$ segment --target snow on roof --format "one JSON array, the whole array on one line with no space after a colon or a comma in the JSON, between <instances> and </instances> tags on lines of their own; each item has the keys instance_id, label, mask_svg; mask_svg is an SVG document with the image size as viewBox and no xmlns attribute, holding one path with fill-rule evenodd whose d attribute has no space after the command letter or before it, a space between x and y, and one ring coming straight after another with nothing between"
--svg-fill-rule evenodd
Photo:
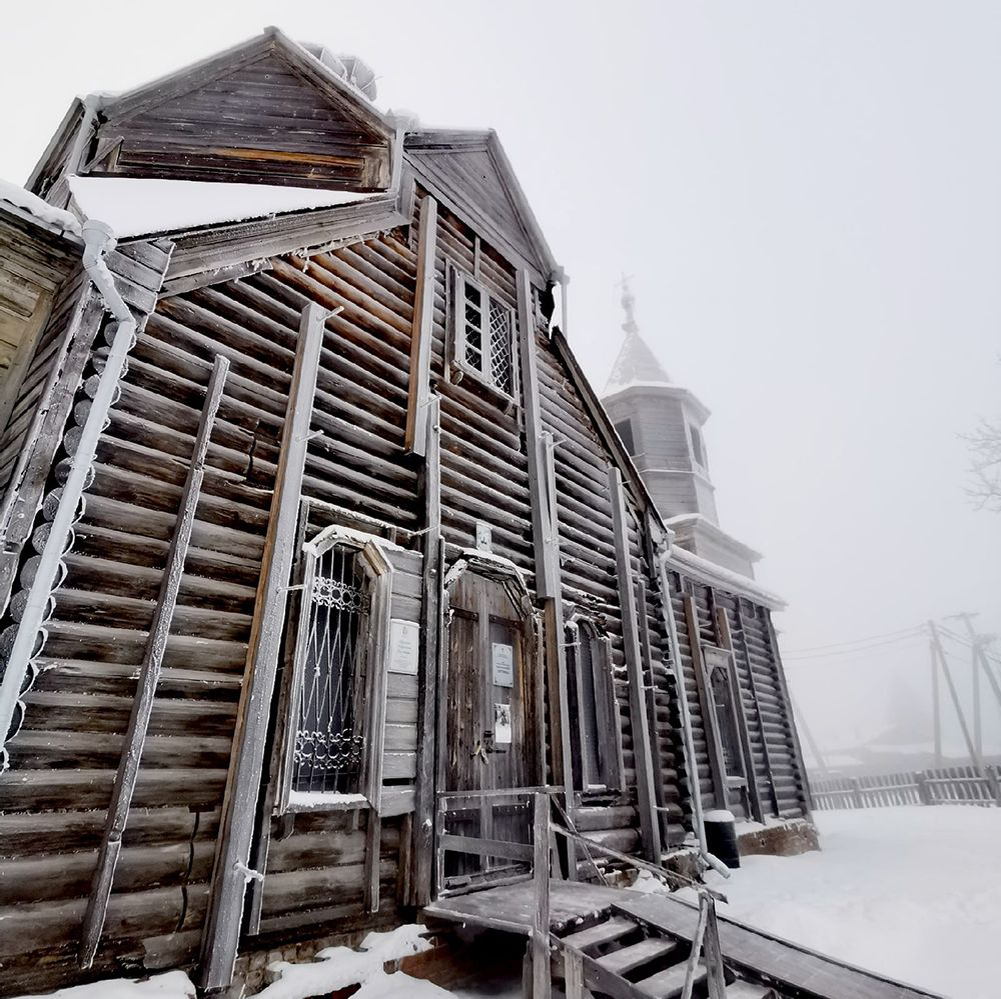
<instances>
[{"instance_id":1,"label":"snow on roof","mask_svg":"<svg viewBox=\"0 0 1001 999\"><path fill-rule=\"evenodd\" d=\"M70 232L76 235L80 234L80 224L77 218L69 212L53 207L40 198L17 185L0 179L0 201L9 203L27 212L35 218L64 232Z\"/></svg>"},{"instance_id":2,"label":"snow on roof","mask_svg":"<svg viewBox=\"0 0 1001 999\"><path fill-rule=\"evenodd\" d=\"M628 385L641 384L662 386L671 384L670 379L653 352L635 328L628 328L625 339L614 364L605 389L606 395L619 390Z\"/></svg>"},{"instance_id":3,"label":"snow on roof","mask_svg":"<svg viewBox=\"0 0 1001 999\"><path fill-rule=\"evenodd\" d=\"M206 182L116 177L73 176L68 180L76 204L86 217L98 219L108 224L119 237L130 237L271 216L281 213L341 205L385 196L377 194L254 184Z\"/></svg>"},{"instance_id":4,"label":"snow on roof","mask_svg":"<svg viewBox=\"0 0 1001 999\"><path fill-rule=\"evenodd\" d=\"M668 562L674 562L677 567L688 570L706 582L716 584L731 592L744 595L773 610L783 610L787 605L783 599L758 584L754 580L694 554L675 544L671 546Z\"/></svg>"}]
</instances>

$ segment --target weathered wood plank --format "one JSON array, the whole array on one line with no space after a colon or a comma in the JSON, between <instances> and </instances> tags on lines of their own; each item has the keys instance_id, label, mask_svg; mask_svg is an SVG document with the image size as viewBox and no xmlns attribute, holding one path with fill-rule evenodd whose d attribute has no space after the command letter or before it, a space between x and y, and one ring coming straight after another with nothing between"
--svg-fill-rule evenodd
<instances>
[{"instance_id":1,"label":"weathered wood plank","mask_svg":"<svg viewBox=\"0 0 1001 999\"><path fill-rule=\"evenodd\" d=\"M203 939L201 981L204 988L224 988L232 981L246 886L245 871L249 862L269 717L284 622L288 580L294 554L294 542L308 437L324 330L329 311L313 303L304 310L297 345L277 479L273 497L253 631L248 654L248 676L240 706L236 755L227 785L219 845Z\"/></svg>"},{"instance_id":2,"label":"weathered wood plank","mask_svg":"<svg viewBox=\"0 0 1001 999\"><path fill-rule=\"evenodd\" d=\"M150 720L159 674L176 605L205 469L206 455L216 415L224 389L229 363L225 358L218 357L206 393L205 403L180 503L180 511L167 557L160 591L139 676L137 692L109 808L106 829L101 845L81 935L80 964L86 968L92 965L106 916L108 904Z\"/></svg>"}]
</instances>

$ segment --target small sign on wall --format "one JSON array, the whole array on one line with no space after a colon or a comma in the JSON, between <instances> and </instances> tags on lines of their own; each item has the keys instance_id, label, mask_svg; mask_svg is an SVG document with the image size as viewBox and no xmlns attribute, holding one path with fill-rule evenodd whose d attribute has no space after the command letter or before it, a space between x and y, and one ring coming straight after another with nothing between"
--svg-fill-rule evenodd
<instances>
[{"instance_id":1,"label":"small sign on wall","mask_svg":"<svg viewBox=\"0 0 1001 999\"><path fill-rule=\"evenodd\" d=\"M420 624L399 619L391 619L390 648L388 671L413 675L418 674L420 636Z\"/></svg>"},{"instance_id":2,"label":"small sign on wall","mask_svg":"<svg viewBox=\"0 0 1001 999\"><path fill-rule=\"evenodd\" d=\"M512 717L510 704L495 702L493 741L495 745L510 745L512 741Z\"/></svg>"},{"instance_id":3,"label":"small sign on wall","mask_svg":"<svg viewBox=\"0 0 1001 999\"><path fill-rule=\"evenodd\" d=\"M514 687L514 666L513 646L506 643L492 642L492 651L493 681L495 686Z\"/></svg>"}]
</instances>

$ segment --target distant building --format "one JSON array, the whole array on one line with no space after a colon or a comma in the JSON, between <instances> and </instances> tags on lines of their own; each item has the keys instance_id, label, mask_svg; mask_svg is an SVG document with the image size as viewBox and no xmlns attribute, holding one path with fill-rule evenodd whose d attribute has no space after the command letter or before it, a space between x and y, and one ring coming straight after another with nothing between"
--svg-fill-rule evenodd
<instances>
[{"instance_id":1,"label":"distant building","mask_svg":"<svg viewBox=\"0 0 1001 999\"><path fill-rule=\"evenodd\" d=\"M753 565L761 555L719 527L703 429L711 413L692 391L673 383L648 345L640 335L633 313L634 297L626 286L621 300L626 312L625 338L606 387L603 403L666 523L676 534L675 543L699 556L742 575L753 578Z\"/></svg>"}]
</instances>

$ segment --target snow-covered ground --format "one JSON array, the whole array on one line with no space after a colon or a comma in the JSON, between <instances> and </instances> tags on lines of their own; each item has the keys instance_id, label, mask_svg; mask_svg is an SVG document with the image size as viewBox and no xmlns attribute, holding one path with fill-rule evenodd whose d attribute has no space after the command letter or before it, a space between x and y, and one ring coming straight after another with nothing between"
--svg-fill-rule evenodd
<instances>
[{"instance_id":1,"label":"snow-covered ground","mask_svg":"<svg viewBox=\"0 0 1001 999\"><path fill-rule=\"evenodd\" d=\"M955 999L997 999L1001 994L1001 809L952 806L923 806L815 813L822 838L822 852L789 858L757 856L742 858L742 866L728 881L711 874L711 883L727 893L729 904L720 908L721 913L847 961Z\"/></svg>"},{"instance_id":2,"label":"snow-covered ground","mask_svg":"<svg viewBox=\"0 0 1001 999\"><path fill-rule=\"evenodd\" d=\"M999 999L1001 988L1001 809L940 806L820 812L815 816L822 835L823 852L793 857L746 857L728 881L710 874L711 883L725 891L730 901L720 912L814 949L954 999ZM262 999L298 999L349 981L365 981L355 999L506 999L518 995L518 982L498 982L451 992L400 973L385 975L382 962L422 948L418 927L402 927L391 934L370 934L365 954L332 947L320 961L282 967L282 977L262 994ZM183 972L172 972L140 984L105 982L57 993L60 999L188 999L194 991Z\"/></svg>"}]
</instances>

